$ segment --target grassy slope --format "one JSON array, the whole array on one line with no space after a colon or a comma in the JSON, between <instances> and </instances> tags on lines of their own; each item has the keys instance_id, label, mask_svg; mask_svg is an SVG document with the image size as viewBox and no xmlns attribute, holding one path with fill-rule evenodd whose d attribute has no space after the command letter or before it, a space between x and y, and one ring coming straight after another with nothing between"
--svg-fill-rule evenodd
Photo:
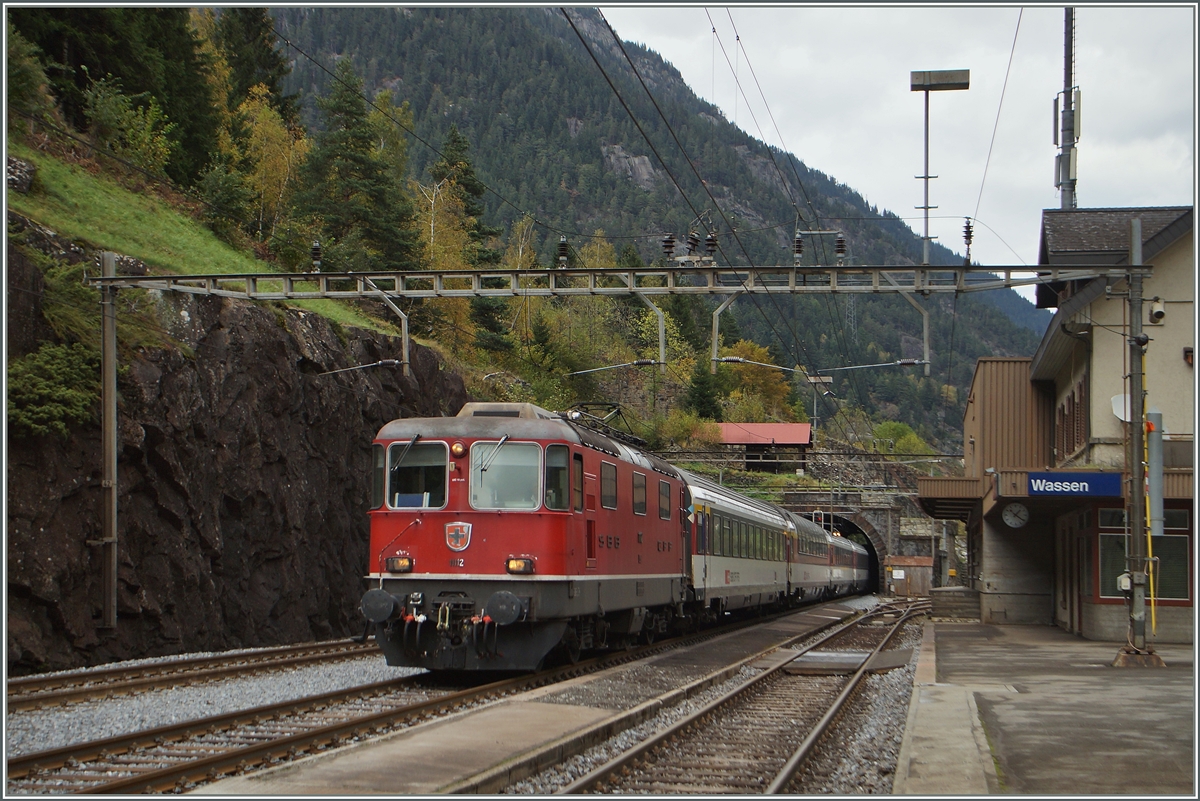
<instances>
[{"instance_id":1,"label":"grassy slope","mask_svg":"<svg viewBox=\"0 0 1200 801\"><path fill-rule=\"evenodd\" d=\"M201 224L151 194L130 192L109 179L10 140L7 153L34 163L38 169L37 184L29 196L13 192L7 194L8 208L61 234L99 249L109 249L144 261L153 273L196 274L275 272L272 266L224 243ZM372 318L350 306L335 300L292 301L292 305L311 310L344 325L398 334L398 328Z\"/></svg>"}]
</instances>

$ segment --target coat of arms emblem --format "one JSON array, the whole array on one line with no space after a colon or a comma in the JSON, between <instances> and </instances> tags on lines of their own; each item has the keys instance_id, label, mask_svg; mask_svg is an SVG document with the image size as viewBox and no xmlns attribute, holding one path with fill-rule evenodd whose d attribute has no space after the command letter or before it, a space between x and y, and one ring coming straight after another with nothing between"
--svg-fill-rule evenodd
<instances>
[{"instance_id":1,"label":"coat of arms emblem","mask_svg":"<svg viewBox=\"0 0 1200 801\"><path fill-rule=\"evenodd\" d=\"M459 552L464 550L469 546L471 533L472 524L465 522L453 522L445 524L445 534L447 546L453 551Z\"/></svg>"}]
</instances>

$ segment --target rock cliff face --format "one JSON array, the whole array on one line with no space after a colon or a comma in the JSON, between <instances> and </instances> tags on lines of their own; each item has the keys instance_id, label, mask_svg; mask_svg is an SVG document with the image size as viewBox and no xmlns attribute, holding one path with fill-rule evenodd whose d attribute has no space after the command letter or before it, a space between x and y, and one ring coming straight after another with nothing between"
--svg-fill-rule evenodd
<instances>
[{"instance_id":1,"label":"rock cliff face","mask_svg":"<svg viewBox=\"0 0 1200 801\"><path fill-rule=\"evenodd\" d=\"M11 673L102 663L125 658L323 639L361 633L360 599L367 556L370 442L383 423L398 417L453 415L467 399L460 377L445 371L433 351L413 345L411 378L394 366L319 376L324 371L399 357L400 341L357 329L338 330L316 314L269 305L169 293L156 299L164 325L183 347L123 354L119 391L118 625L114 631L99 628L103 599L101 548L86 543L101 538L101 439L98 425L77 426L70 437L9 438L7 490L8 667ZM37 271L10 248L9 320L35 325L40 318Z\"/></svg>"}]
</instances>

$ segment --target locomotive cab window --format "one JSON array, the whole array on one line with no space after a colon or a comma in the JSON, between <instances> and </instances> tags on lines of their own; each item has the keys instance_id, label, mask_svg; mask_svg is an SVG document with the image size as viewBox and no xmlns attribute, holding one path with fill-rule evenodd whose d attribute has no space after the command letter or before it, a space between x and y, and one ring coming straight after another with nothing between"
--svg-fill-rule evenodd
<instances>
[{"instance_id":1,"label":"locomotive cab window","mask_svg":"<svg viewBox=\"0 0 1200 801\"><path fill-rule=\"evenodd\" d=\"M634 513L638 515L646 515L647 511L647 488L646 475L641 473L634 472L632 483L632 500Z\"/></svg>"},{"instance_id":2,"label":"locomotive cab window","mask_svg":"<svg viewBox=\"0 0 1200 801\"><path fill-rule=\"evenodd\" d=\"M584 511L584 467L582 454L577 453L573 455L572 463L573 467L572 489L574 498L574 511L580 512Z\"/></svg>"},{"instance_id":3,"label":"locomotive cab window","mask_svg":"<svg viewBox=\"0 0 1200 801\"><path fill-rule=\"evenodd\" d=\"M394 442L388 448L388 482L387 498L392 508L443 508L446 504L446 488L448 468L448 449L444 443L421 443L414 440L407 442Z\"/></svg>"},{"instance_id":4,"label":"locomotive cab window","mask_svg":"<svg viewBox=\"0 0 1200 801\"><path fill-rule=\"evenodd\" d=\"M659 515L660 519L665 520L671 519L670 499L671 498L670 485L668 482L659 480Z\"/></svg>"},{"instance_id":5,"label":"locomotive cab window","mask_svg":"<svg viewBox=\"0 0 1200 801\"><path fill-rule=\"evenodd\" d=\"M607 462L602 462L601 467L601 506L608 509L617 509L617 469L615 464Z\"/></svg>"},{"instance_id":6,"label":"locomotive cab window","mask_svg":"<svg viewBox=\"0 0 1200 801\"><path fill-rule=\"evenodd\" d=\"M471 446L470 489L472 507L478 509L536 509L540 504L540 462L541 448L535 443L519 443L503 440L499 442L476 442Z\"/></svg>"},{"instance_id":7,"label":"locomotive cab window","mask_svg":"<svg viewBox=\"0 0 1200 801\"><path fill-rule=\"evenodd\" d=\"M564 445L547 445L546 450L545 487L545 505L547 509L565 511L569 509L570 500L569 449Z\"/></svg>"}]
</instances>

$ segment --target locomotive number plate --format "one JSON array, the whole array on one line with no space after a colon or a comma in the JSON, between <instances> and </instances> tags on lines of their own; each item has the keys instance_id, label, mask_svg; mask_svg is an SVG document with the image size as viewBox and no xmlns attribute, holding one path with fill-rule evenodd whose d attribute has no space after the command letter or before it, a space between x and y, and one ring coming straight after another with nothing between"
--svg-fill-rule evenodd
<instances>
[{"instance_id":1,"label":"locomotive number plate","mask_svg":"<svg viewBox=\"0 0 1200 801\"><path fill-rule=\"evenodd\" d=\"M460 568L465 566L465 558L451 558L449 561L451 567L460 567Z\"/></svg>"}]
</instances>

